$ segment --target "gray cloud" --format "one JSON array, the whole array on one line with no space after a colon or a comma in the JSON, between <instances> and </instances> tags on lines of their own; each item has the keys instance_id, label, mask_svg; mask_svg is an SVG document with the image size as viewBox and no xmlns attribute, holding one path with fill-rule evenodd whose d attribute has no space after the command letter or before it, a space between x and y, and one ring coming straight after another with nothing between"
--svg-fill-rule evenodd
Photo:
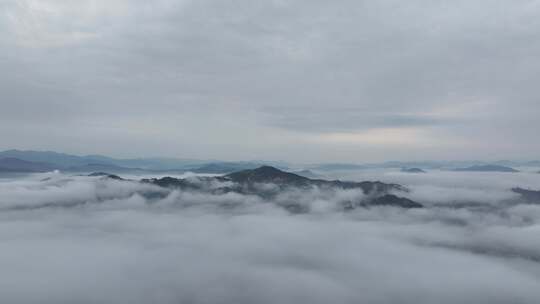
<instances>
[{"instance_id":1,"label":"gray cloud","mask_svg":"<svg viewBox=\"0 0 540 304\"><path fill-rule=\"evenodd\" d=\"M400 128L440 126L457 123L457 119L451 120L451 119L428 114L382 113L378 113L361 108L347 108L336 109L323 107L319 108L308 107L302 108L280 107L267 109L265 113L268 117L268 124L286 129L296 130L308 132L347 132L362 131L371 129L388 128Z\"/></svg>"},{"instance_id":2,"label":"gray cloud","mask_svg":"<svg viewBox=\"0 0 540 304\"><path fill-rule=\"evenodd\" d=\"M539 112L537 91L540 45L539 21L540 7L538 1L452 1L413 2L385 1L340 1L336 3L313 1L157 1L150 5L142 1L8 1L0 7L1 122L0 127L3 148L59 149L72 152L126 155L125 146L136 146L132 156L144 154L212 158L269 158L312 161L329 160L329 155L353 161L424 157L492 158L535 157L540 147L530 140L535 134ZM327 133L380 131L383 135L389 129L413 129L423 134L406 147L388 135L386 145L350 138L339 145L305 138L325 137ZM420 141L432 142L432 147L416 144ZM441 140L448 145L437 149Z\"/></svg>"}]
</instances>

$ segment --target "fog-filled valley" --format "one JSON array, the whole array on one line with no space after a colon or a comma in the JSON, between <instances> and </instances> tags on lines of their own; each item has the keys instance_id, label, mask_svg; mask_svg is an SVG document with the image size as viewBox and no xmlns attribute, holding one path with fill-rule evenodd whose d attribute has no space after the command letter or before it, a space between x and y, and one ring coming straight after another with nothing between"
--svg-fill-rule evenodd
<instances>
[{"instance_id":1,"label":"fog-filled valley","mask_svg":"<svg viewBox=\"0 0 540 304\"><path fill-rule=\"evenodd\" d=\"M525 200L511 188L540 190L540 176L531 169L516 173L449 172L434 170L417 174L404 173L395 168L333 172L315 172L325 178L353 181L379 181L402 185L408 191L389 191L421 204L423 208L406 208L389 205L359 205L354 208L343 208L343 202L361 201L370 195L358 189L325 188L324 184L307 188L288 188L271 196L262 196L246 191L213 191L235 187L232 181L200 177L191 173L175 176L202 185L202 191L172 186L163 187L147 181L156 176L125 175L119 178L103 175L92 176L55 172L19 175L3 175L0 180L0 302L5 303L367 303L536 303L540 297L540 201ZM270 191L277 186L270 183L256 185L263 191ZM302 207L290 210L291 201Z\"/></svg>"}]
</instances>

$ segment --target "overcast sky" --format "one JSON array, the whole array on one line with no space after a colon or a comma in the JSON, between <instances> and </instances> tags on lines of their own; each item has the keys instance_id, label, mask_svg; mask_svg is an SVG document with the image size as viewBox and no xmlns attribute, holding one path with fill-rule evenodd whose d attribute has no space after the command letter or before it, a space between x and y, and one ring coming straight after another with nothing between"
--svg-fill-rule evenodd
<instances>
[{"instance_id":1,"label":"overcast sky","mask_svg":"<svg viewBox=\"0 0 540 304\"><path fill-rule=\"evenodd\" d=\"M277 159L300 162L447 159L540 159L540 1L460 1L318 1L262 1L240 0L207 1L135 0L2 0L0 6L0 148L52 150L81 154L97 153L120 157L159 156L229 159Z\"/></svg>"}]
</instances>

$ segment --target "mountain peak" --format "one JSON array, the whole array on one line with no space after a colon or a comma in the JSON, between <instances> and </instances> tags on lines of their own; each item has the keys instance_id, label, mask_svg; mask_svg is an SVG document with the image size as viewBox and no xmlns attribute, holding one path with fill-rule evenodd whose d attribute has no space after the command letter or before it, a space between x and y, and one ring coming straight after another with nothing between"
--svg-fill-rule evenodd
<instances>
[{"instance_id":1,"label":"mountain peak","mask_svg":"<svg viewBox=\"0 0 540 304\"><path fill-rule=\"evenodd\" d=\"M412 167L414 168L403 168L402 167L401 172L408 173L425 173L427 172L420 168Z\"/></svg>"},{"instance_id":2,"label":"mountain peak","mask_svg":"<svg viewBox=\"0 0 540 304\"><path fill-rule=\"evenodd\" d=\"M291 173L280 170L274 167L265 165L255 169L244 170L225 175L225 177L235 182L244 183L263 183L286 184L292 185L305 184L310 181L309 179L296 174Z\"/></svg>"},{"instance_id":3,"label":"mountain peak","mask_svg":"<svg viewBox=\"0 0 540 304\"><path fill-rule=\"evenodd\" d=\"M217 177L208 177L202 184L200 176L195 183L193 180L168 177L157 179L144 179L142 182L154 184L163 187L169 187L178 188L191 191L205 191L203 184L214 181L224 182L225 181L231 181L236 184L208 190L213 193L223 193L234 192L244 194L256 195L264 198L269 199L280 193L289 189L307 189L316 187L329 193L335 193L339 190L352 189L359 189L366 195L362 202L356 202L352 205L359 206L369 206L374 205L381 206L385 205L390 206L396 206L406 208L421 208L422 205L406 198L401 197L388 193L391 191L407 192L407 189L397 184L388 184L376 181L350 182L335 180L312 179L288 172L283 171L271 166L262 166L255 169L249 169L240 171ZM272 184L278 187L260 187L259 184ZM295 206L300 208L302 206L293 204Z\"/></svg>"},{"instance_id":4,"label":"mountain peak","mask_svg":"<svg viewBox=\"0 0 540 304\"><path fill-rule=\"evenodd\" d=\"M252 171L256 172L272 174L287 173L274 167L266 165L264 165L255 169L252 169Z\"/></svg>"}]
</instances>

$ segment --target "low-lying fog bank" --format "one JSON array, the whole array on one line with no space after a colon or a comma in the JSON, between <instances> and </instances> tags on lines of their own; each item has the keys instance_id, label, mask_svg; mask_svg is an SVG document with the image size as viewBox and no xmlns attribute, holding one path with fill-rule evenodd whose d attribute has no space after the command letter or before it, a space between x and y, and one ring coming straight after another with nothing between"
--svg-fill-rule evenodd
<instances>
[{"instance_id":1,"label":"low-lying fog bank","mask_svg":"<svg viewBox=\"0 0 540 304\"><path fill-rule=\"evenodd\" d=\"M430 172L419 175L385 171L364 173L357 171L345 177L354 180L379 180L402 184L412 189L408 196L423 203L427 208L409 209L390 207L359 208L346 213L335 206L340 200L365 195L355 189L329 193L322 191L290 191L267 202L256 196L233 193L207 194L165 189L154 185L97 177L73 176L56 173L0 178L0 303L11 303L537 303L540 296L540 204L508 203L518 196L509 189L516 186L540 190L540 176L527 173L496 173ZM293 214L280 207L281 201L294 200L306 206L307 213Z\"/></svg>"}]
</instances>

